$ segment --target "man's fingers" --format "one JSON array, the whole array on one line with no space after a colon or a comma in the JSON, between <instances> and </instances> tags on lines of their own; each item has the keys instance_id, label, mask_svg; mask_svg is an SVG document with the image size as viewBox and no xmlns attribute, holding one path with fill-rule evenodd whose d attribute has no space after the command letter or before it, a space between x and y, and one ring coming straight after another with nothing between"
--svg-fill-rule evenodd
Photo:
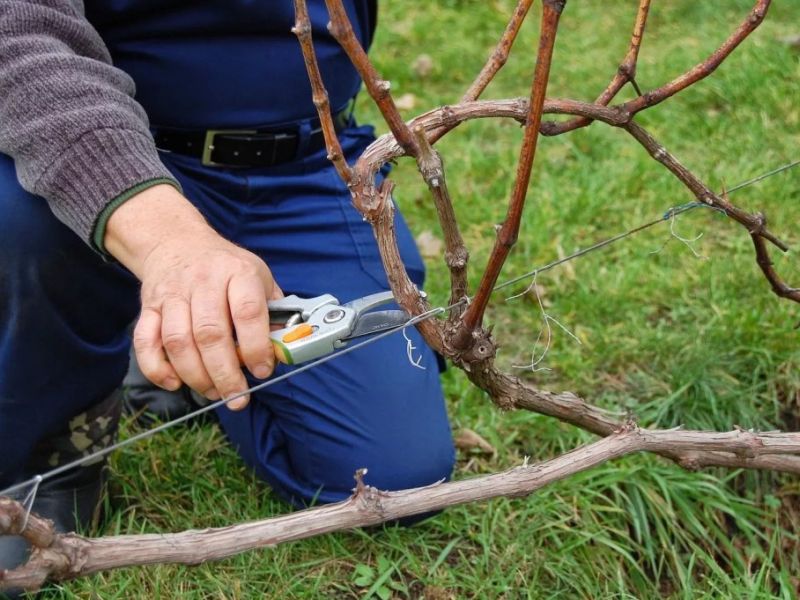
<instances>
[{"instance_id":1,"label":"man's fingers","mask_svg":"<svg viewBox=\"0 0 800 600\"><path fill-rule=\"evenodd\" d=\"M181 380L174 369L167 360L163 350L161 338L161 316L160 312L152 308L143 307L140 317L134 329L133 341L138 363L143 374L151 381L162 388L173 391L179 389L181 385Z\"/></svg>"},{"instance_id":2,"label":"man's fingers","mask_svg":"<svg viewBox=\"0 0 800 600\"><path fill-rule=\"evenodd\" d=\"M161 312L161 336L163 345L170 363L182 380L193 389L207 395L210 399L215 400L219 397L214 390L214 385L204 366L201 356L195 344L192 329L192 319L189 301L183 297L175 296L168 298L163 302Z\"/></svg>"},{"instance_id":3,"label":"man's fingers","mask_svg":"<svg viewBox=\"0 0 800 600\"><path fill-rule=\"evenodd\" d=\"M224 398L240 393L247 388L246 381L240 367L232 335L226 290L228 286L212 286L198 291L191 297L192 333L206 370L219 394ZM235 410L243 408L250 399L247 395L228 403L228 407Z\"/></svg>"},{"instance_id":4,"label":"man's fingers","mask_svg":"<svg viewBox=\"0 0 800 600\"><path fill-rule=\"evenodd\" d=\"M150 244L136 248L130 267L141 278L144 306L151 309L139 325L137 352L145 375L164 387L175 389L184 381L194 389L211 398L231 398L245 392L248 385L237 354L234 325L238 336L243 363L258 376L267 377L274 363L269 335L268 298L283 296L280 288L274 284L269 268L258 256L232 244L204 223L187 231L172 231L155 245ZM245 395L228 403L228 408L239 409L246 405L250 397ZM136 214L146 219L149 213L144 209Z\"/></svg>"},{"instance_id":5,"label":"man's fingers","mask_svg":"<svg viewBox=\"0 0 800 600\"><path fill-rule=\"evenodd\" d=\"M242 360L253 375L264 380L272 373L274 366L274 358L272 346L269 336L269 320L264 287L259 279L254 277L234 277L230 282L228 288L228 298L230 310Z\"/></svg>"},{"instance_id":6,"label":"man's fingers","mask_svg":"<svg viewBox=\"0 0 800 600\"><path fill-rule=\"evenodd\" d=\"M281 299L285 297L285 295L282 290L277 283L273 282L271 294L269 296L268 300L276 300Z\"/></svg>"}]
</instances>

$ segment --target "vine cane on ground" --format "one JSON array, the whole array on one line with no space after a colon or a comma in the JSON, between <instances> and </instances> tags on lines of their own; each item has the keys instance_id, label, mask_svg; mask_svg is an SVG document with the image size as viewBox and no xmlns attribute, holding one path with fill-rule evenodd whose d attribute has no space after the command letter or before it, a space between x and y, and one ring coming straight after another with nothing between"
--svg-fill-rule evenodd
<instances>
[{"instance_id":1,"label":"vine cane on ground","mask_svg":"<svg viewBox=\"0 0 800 600\"><path fill-rule=\"evenodd\" d=\"M0 587L36 589L48 580L65 580L122 567L172 563L192 565L228 557L247 550L266 547L346 529L368 526L461 504L494 498L526 496L545 486L631 453L646 451L661 453L728 452L755 459L787 454L800 455L800 433L756 433L739 430L727 432L706 432L640 429L634 423L626 423L624 427L602 439L583 446L550 460L535 464L526 464L495 474L394 492L385 492L364 484L362 471L356 472L356 485L353 495L343 502L296 512L283 516L225 527L186 531L173 534L143 534L87 538L74 534L59 534L53 531L52 523L33 514L26 518L26 510L18 503L0 497L0 535L22 535L36 548L26 564L12 571L0 572Z\"/></svg>"}]
</instances>

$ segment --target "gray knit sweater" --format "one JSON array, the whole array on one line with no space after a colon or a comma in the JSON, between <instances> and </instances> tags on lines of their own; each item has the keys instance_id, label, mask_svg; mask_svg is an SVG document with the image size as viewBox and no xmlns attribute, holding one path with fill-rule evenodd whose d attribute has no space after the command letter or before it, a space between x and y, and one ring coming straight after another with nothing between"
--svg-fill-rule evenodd
<instances>
[{"instance_id":1,"label":"gray knit sweater","mask_svg":"<svg viewBox=\"0 0 800 600\"><path fill-rule=\"evenodd\" d=\"M0 151L14 158L19 181L25 189L46 199L55 215L88 243L92 243L93 233L103 209L114 201L114 207L133 190L142 189L152 182L165 181L178 185L159 159L144 110L133 98L135 90L132 78L111 65L111 58L101 38L84 17L82 0L0 0Z\"/></svg>"}]
</instances>

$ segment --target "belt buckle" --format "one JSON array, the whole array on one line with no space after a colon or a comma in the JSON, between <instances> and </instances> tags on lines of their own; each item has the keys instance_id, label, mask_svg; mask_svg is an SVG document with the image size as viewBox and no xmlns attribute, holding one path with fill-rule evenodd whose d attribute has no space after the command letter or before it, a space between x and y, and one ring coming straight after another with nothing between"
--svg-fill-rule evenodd
<instances>
[{"instance_id":1,"label":"belt buckle","mask_svg":"<svg viewBox=\"0 0 800 600\"><path fill-rule=\"evenodd\" d=\"M216 135L221 134L247 135L256 134L257 130L227 129L210 129L205 132L201 162L202 166L229 166L223 163L217 163L211 160L211 155L214 149L214 139Z\"/></svg>"}]
</instances>

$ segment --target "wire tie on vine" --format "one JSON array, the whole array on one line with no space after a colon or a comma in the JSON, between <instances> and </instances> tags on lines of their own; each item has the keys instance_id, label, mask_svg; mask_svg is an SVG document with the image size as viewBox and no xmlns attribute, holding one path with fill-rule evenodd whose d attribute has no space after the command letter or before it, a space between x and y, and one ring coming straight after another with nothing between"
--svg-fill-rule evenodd
<instances>
[{"instance_id":1,"label":"wire tie on vine","mask_svg":"<svg viewBox=\"0 0 800 600\"><path fill-rule=\"evenodd\" d=\"M22 527L21 532L27 528L28 523L33 507L34 502L40 485L43 480L43 476L39 474L32 479L33 487L26 496L22 503L23 508L25 508L25 515Z\"/></svg>"}]
</instances>

